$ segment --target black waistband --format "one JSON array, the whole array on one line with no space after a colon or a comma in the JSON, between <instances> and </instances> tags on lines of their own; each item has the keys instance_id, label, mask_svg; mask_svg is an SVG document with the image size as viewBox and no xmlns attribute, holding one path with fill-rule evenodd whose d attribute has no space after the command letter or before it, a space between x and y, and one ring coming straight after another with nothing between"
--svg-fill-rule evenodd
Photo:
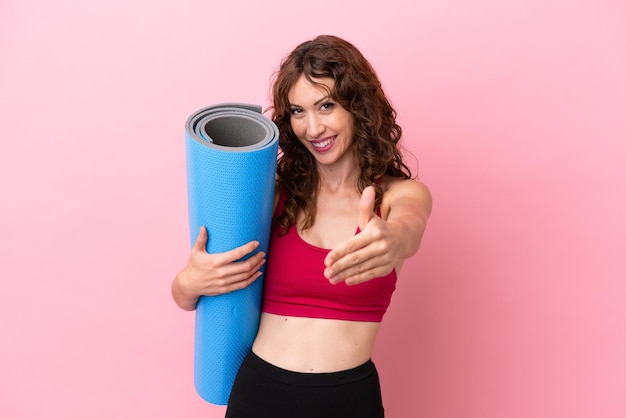
<instances>
[{"instance_id":1,"label":"black waistband","mask_svg":"<svg viewBox=\"0 0 626 418\"><path fill-rule=\"evenodd\" d=\"M264 360L251 351L244 360L241 367L248 367L264 375L277 381L291 385L304 386L324 386L339 385L353 382L370 377L373 374L377 374L376 368L371 359L359 366L347 370L325 373L307 373L290 371L276 366Z\"/></svg>"}]
</instances>

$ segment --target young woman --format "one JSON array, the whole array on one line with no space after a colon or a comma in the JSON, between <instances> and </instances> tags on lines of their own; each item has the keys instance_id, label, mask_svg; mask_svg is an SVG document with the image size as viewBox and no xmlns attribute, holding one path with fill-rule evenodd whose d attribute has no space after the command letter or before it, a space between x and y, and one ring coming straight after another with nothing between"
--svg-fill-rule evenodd
<instances>
[{"instance_id":1,"label":"young woman","mask_svg":"<svg viewBox=\"0 0 626 418\"><path fill-rule=\"evenodd\" d=\"M320 36L299 46L282 62L273 84L272 120L279 126L281 155L278 160L275 211L266 269L263 307L258 335L235 380L226 414L228 418L266 417L375 418L384 416L378 375L371 358L378 330L391 299L403 262L417 252L431 209L431 195L425 185L413 179L398 148L402 130L395 122L395 114L371 65L352 44L333 36ZM182 309L193 310L200 295L216 295L244 288L259 277L266 254L259 253L242 262L235 261L256 250L257 244L253 242L224 253L210 254L206 253L207 232L202 228L187 265L174 279L172 289L173 298Z\"/></svg>"}]
</instances>

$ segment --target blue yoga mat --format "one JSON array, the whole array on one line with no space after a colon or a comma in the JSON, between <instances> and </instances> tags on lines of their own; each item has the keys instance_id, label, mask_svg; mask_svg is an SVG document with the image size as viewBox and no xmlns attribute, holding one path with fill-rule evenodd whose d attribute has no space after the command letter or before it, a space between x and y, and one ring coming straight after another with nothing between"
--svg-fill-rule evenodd
<instances>
[{"instance_id":1,"label":"blue yoga mat","mask_svg":"<svg viewBox=\"0 0 626 418\"><path fill-rule=\"evenodd\" d=\"M211 253L224 252L256 239L260 243L258 251L268 252L278 148L278 130L275 124L263 115L259 106L243 104L220 104L201 109L190 116L186 123L186 152L189 218L191 245L195 242L200 226L204 225L208 232L207 252ZM198 302L196 312L194 354L194 379L196 390L204 400L217 405L226 405L235 376L257 333L260 315L263 281L262 276L247 288L220 296L202 296Z\"/></svg>"}]
</instances>

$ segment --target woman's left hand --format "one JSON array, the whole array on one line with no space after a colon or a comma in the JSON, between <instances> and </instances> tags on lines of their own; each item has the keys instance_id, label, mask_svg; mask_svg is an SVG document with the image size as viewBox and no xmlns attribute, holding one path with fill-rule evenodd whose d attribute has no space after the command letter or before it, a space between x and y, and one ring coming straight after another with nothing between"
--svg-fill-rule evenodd
<instances>
[{"instance_id":1,"label":"woman's left hand","mask_svg":"<svg viewBox=\"0 0 626 418\"><path fill-rule=\"evenodd\" d=\"M362 194L360 203L358 224L361 232L338 246L330 252L325 259L326 268L324 274L329 281L334 284L344 281L349 285L359 284L377 277L385 276L391 272L400 258L402 247L400 225L387 222L374 214L375 192L372 187L367 187Z\"/></svg>"}]
</instances>

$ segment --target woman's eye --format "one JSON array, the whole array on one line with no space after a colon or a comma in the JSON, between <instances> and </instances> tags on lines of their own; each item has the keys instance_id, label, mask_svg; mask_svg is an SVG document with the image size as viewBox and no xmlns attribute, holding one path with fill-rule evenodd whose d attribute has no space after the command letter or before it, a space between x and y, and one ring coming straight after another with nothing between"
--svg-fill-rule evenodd
<instances>
[{"instance_id":1,"label":"woman's eye","mask_svg":"<svg viewBox=\"0 0 626 418\"><path fill-rule=\"evenodd\" d=\"M291 108L290 112L292 116L293 115L296 115L302 112L302 109L298 108Z\"/></svg>"},{"instance_id":2,"label":"woman's eye","mask_svg":"<svg viewBox=\"0 0 626 418\"><path fill-rule=\"evenodd\" d=\"M321 108L323 110L330 110L334 107L334 103L328 102L323 104L322 103Z\"/></svg>"}]
</instances>

